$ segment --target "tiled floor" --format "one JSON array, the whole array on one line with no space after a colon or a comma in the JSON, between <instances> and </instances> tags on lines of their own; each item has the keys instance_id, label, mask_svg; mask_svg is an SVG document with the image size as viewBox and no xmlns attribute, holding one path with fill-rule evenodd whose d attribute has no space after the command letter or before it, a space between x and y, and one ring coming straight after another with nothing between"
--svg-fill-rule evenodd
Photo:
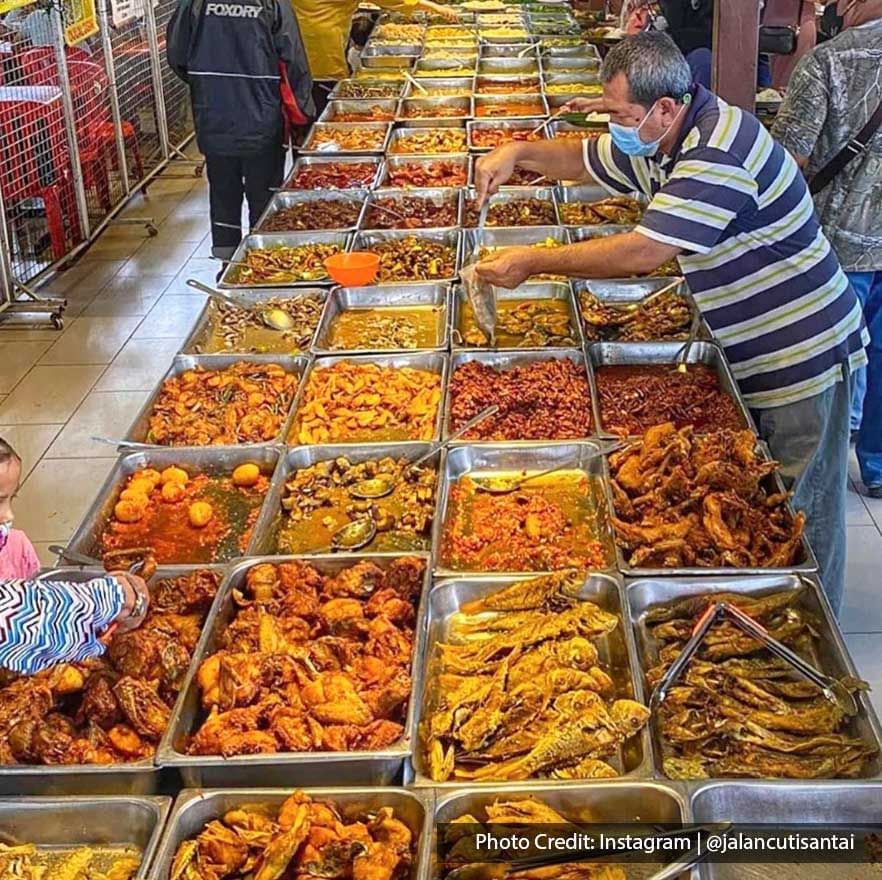
<instances>
[{"instance_id":1,"label":"tiled floor","mask_svg":"<svg viewBox=\"0 0 882 880\"><path fill-rule=\"evenodd\" d=\"M167 369L202 307L203 297L185 285L189 276L212 282L219 266L209 259L207 187L201 179L160 180L124 211L129 216L152 216L160 232L150 239L140 226L112 226L79 262L44 288L68 297L69 306L64 330L0 330L0 430L23 454L26 477L16 505L17 524L28 532L46 564L52 561L48 545L66 541L94 498L113 463L113 448L93 441L92 436L115 438L123 433L148 394ZM873 686L876 704L882 714L882 501L871 501L857 494L852 481L848 498L848 583L841 621L858 670ZM852 462L852 480L857 480L856 462Z\"/></svg>"}]
</instances>

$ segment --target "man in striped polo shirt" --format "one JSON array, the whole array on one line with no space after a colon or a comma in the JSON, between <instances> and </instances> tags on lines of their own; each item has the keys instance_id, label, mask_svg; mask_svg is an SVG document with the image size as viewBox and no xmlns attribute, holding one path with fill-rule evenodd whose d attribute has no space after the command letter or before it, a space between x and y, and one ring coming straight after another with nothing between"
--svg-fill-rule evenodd
<instances>
[{"instance_id":1,"label":"man in striped polo shirt","mask_svg":"<svg viewBox=\"0 0 882 880\"><path fill-rule=\"evenodd\" d=\"M612 194L641 193L652 198L643 219L633 231L552 249L510 248L479 264L478 273L488 282L511 289L533 274L552 273L591 278L627 276L648 273L676 256L702 313L725 350L759 429L793 489L795 506L807 513L807 535L820 561L825 590L837 611L843 594L845 559L845 500L849 427L850 374L865 361L866 331L857 299L817 221L804 179L792 159L753 116L727 104L704 88L692 84L688 65L672 41L664 34L644 33L624 41L610 51L600 72L605 95L597 108L610 114L610 133L595 139L511 143L478 161L476 183L481 200L505 183L517 166L560 180L594 179Z\"/></svg>"}]
</instances>

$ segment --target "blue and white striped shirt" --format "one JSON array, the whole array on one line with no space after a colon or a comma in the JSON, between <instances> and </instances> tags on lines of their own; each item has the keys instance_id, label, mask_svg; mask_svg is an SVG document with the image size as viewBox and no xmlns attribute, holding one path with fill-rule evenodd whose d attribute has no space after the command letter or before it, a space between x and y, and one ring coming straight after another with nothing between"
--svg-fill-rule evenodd
<instances>
[{"instance_id":1,"label":"blue and white striped shirt","mask_svg":"<svg viewBox=\"0 0 882 880\"><path fill-rule=\"evenodd\" d=\"M125 590L115 577L105 576L82 582L60 581L0 581L0 667L22 674L33 674L57 663L80 661L103 654L106 648L98 638L122 612L126 602Z\"/></svg>"},{"instance_id":2,"label":"blue and white striped shirt","mask_svg":"<svg viewBox=\"0 0 882 880\"><path fill-rule=\"evenodd\" d=\"M704 317L724 347L747 404L755 408L777 407L814 396L843 378L842 365L848 360L853 370L866 362L864 347L868 341L860 304L820 228L805 181L794 160L752 115L726 103L701 86L696 86L674 155L656 158L628 157L614 146L609 135L583 141L585 167L610 193L643 193L652 199L637 231L652 239L681 248L680 265Z\"/></svg>"}]
</instances>

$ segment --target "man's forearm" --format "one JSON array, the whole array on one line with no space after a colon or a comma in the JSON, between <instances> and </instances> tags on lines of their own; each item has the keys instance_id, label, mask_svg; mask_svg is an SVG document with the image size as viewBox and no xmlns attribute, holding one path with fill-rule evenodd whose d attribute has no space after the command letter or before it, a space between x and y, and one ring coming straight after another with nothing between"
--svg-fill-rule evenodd
<instances>
[{"instance_id":1,"label":"man's forearm","mask_svg":"<svg viewBox=\"0 0 882 880\"><path fill-rule=\"evenodd\" d=\"M581 180L590 177L583 164L581 141L567 139L558 141L553 139L531 142L518 142L514 144L517 165L531 171L540 172L547 178L553 180Z\"/></svg>"},{"instance_id":2,"label":"man's forearm","mask_svg":"<svg viewBox=\"0 0 882 880\"><path fill-rule=\"evenodd\" d=\"M557 274L578 278L615 278L649 273L679 253L677 248L659 243L633 232L619 234L591 239L558 248L534 248L535 256L531 256L532 274Z\"/></svg>"}]
</instances>

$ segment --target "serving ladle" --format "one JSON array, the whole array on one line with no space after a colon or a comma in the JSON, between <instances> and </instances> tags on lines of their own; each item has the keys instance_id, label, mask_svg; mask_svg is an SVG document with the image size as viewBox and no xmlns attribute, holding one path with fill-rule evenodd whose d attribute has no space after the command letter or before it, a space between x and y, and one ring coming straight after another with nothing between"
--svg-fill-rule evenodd
<instances>
[{"instance_id":1,"label":"serving ladle","mask_svg":"<svg viewBox=\"0 0 882 880\"><path fill-rule=\"evenodd\" d=\"M365 516L348 523L333 533L330 550L357 550L369 544L377 534L377 526L373 517ZM349 494L357 498L372 500L388 496L399 482L401 477L376 477L360 481L347 488ZM433 445L429 451L408 465L409 469L417 466L454 441L481 422L499 411L499 405L492 405L484 410L443 441Z\"/></svg>"},{"instance_id":2,"label":"serving ladle","mask_svg":"<svg viewBox=\"0 0 882 880\"><path fill-rule=\"evenodd\" d=\"M250 311L256 314L265 326L277 331L282 332L292 329L294 322L293 318L284 310L277 308L264 308L258 305L251 306L210 287L196 279L191 278L186 281L187 286L197 290L214 300L218 301L241 311ZM248 265L243 263L235 263L235 265Z\"/></svg>"},{"instance_id":3,"label":"serving ladle","mask_svg":"<svg viewBox=\"0 0 882 880\"><path fill-rule=\"evenodd\" d=\"M677 288L682 283L682 279L678 278L672 282L663 286L639 300L629 303L611 303L610 306L616 310L629 313L636 312L644 308L667 293Z\"/></svg>"}]
</instances>

